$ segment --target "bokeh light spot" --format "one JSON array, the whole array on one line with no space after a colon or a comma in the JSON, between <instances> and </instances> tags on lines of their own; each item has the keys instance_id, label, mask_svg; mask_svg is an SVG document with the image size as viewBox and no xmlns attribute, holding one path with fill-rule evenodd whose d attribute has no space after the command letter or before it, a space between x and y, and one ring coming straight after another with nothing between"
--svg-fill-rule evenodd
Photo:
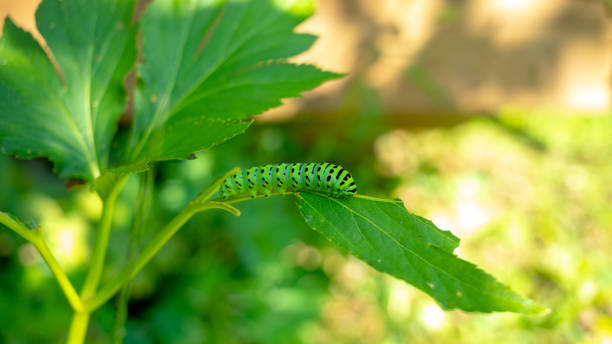
<instances>
[{"instance_id":1,"label":"bokeh light spot","mask_svg":"<svg viewBox=\"0 0 612 344\"><path fill-rule=\"evenodd\" d=\"M445 321L445 315L443 311L440 307L433 303L427 303L423 308L421 314L421 320L425 325L431 329L440 329L444 325Z\"/></svg>"}]
</instances>

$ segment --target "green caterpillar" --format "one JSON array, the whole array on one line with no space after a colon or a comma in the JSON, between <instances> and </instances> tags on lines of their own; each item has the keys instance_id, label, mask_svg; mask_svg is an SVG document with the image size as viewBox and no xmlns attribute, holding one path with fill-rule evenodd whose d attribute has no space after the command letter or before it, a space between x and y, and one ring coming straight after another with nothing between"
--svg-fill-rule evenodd
<instances>
[{"instance_id":1,"label":"green caterpillar","mask_svg":"<svg viewBox=\"0 0 612 344\"><path fill-rule=\"evenodd\" d=\"M335 197L350 196L355 194L357 190L355 183L349 172L340 166L329 163L283 163L252 167L246 170L241 170L226 178L222 183L220 191L221 196L225 199L231 196L248 195L253 198L259 195L269 196L274 191L280 194L284 194L307 190L321 192Z\"/></svg>"}]
</instances>

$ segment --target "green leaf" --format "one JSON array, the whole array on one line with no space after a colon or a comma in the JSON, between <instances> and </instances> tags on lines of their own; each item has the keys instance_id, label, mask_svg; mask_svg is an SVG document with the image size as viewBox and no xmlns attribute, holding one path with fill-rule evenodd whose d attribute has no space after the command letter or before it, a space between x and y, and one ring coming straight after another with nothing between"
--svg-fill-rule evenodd
<instances>
[{"instance_id":1,"label":"green leaf","mask_svg":"<svg viewBox=\"0 0 612 344\"><path fill-rule=\"evenodd\" d=\"M143 33L143 62L139 70L140 81L135 92L135 116L127 163L138 161L150 161L185 158L194 152L215 145L243 132L251 123L249 117L281 104L282 98L299 96L301 92L315 87L324 81L339 76L333 73L324 72L312 66L291 64L285 60L308 49L315 39L312 35L292 33L294 28L305 18L282 10L267 0L237 1L216 1L188 0L179 2L170 0L158 0L149 6L141 22Z\"/></svg>"},{"instance_id":2,"label":"green leaf","mask_svg":"<svg viewBox=\"0 0 612 344\"><path fill-rule=\"evenodd\" d=\"M468 311L490 312L497 311L508 311L529 314L539 313L544 309L521 297L486 273L479 269L474 265L455 256L452 251L459 245L459 239L447 231L440 230L430 221L407 212L401 201L382 200L360 195L339 199L316 193L303 192L298 195L298 206L307 223L315 230L346 249L378 270L402 279L435 298L444 309L458 308Z\"/></svg>"},{"instance_id":3,"label":"green leaf","mask_svg":"<svg viewBox=\"0 0 612 344\"><path fill-rule=\"evenodd\" d=\"M7 20L0 41L0 134L0 145L4 151L22 158L45 156L55 163L55 167L61 176L81 178L91 180L99 176L107 164L110 141L116 129L116 122L125 104L125 93L122 85L123 79L135 62L135 30L130 24L134 3L126 0L44 0L36 12L37 26L56 61L56 66L50 61L45 52L31 36Z\"/></svg>"}]
</instances>

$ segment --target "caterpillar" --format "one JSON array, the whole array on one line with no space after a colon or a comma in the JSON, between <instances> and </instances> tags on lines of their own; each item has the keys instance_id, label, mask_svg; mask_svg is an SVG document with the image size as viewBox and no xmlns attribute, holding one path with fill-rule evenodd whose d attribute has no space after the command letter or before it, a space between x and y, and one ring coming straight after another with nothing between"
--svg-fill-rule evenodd
<instances>
[{"instance_id":1,"label":"caterpillar","mask_svg":"<svg viewBox=\"0 0 612 344\"><path fill-rule=\"evenodd\" d=\"M226 178L221 185L220 193L224 200L232 196L247 195L254 198L258 195L268 196L275 191L280 194L284 194L307 190L321 192L334 197L352 196L357 190L354 180L348 171L338 165L327 163L282 163L252 167L246 170L240 170Z\"/></svg>"}]
</instances>

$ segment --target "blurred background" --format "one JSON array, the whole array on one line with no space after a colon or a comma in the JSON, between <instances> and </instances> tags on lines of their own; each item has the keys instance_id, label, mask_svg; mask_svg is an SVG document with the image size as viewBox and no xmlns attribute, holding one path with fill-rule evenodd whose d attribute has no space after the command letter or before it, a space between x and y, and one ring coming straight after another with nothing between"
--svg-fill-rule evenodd
<instances>
[{"instance_id":1,"label":"blurred background","mask_svg":"<svg viewBox=\"0 0 612 344\"><path fill-rule=\"evenodd\" d=\"M231 167L298 161L334 161L352 171L362 194L402 199L410 211L430 219L462 239L457 254L479 265L518 292L551 309L545 316L527 317L509 313L483 314L441 310L431 298L401 281L378 272L332 245L304 224L291 198L274 198L240 204L241 218L209 211L193 218L134 281L125 343L612 343L612 125L610 87L612 2L601 0L488 0L452 1L430 0L321 0L315 15L298 28L321 36L311 50L295 59L348 75L328 84L261 116L246 134L198 155L195 160L157 164L155 171L155 198L145 224L144 242L201 190ZM99 199L83 187L68 191L46 160L20 161L0 155L0 208L44 229L51 247L74 281L80 286L90 253L88 244L101 209ZM0 232L0 343L60 342L71 316L61 291L33 247L4 228ZM121 194L114 221L106 278L112 277L123 265L140 180L134 176ZM17 23L36 34L33 14L38 0L0 0L0 19L8 13ZM108 343L116 307L111 303L95 314L87 342Z\"/></svg>"}]
</instances>

